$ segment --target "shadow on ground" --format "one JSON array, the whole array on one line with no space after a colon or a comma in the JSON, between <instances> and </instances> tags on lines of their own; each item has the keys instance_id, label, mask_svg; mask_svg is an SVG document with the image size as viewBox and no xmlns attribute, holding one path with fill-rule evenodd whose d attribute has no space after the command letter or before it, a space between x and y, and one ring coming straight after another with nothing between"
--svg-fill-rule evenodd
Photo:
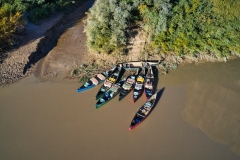
<instances>
[{"instance_id":1,"label":"shadow on ground","mask_svg":"<svg viewBox=\"0 0 240 160\"><path fill-rule=\"evenodd\" d=\"M62 17L62 19L45 33L45 37L41 39L39 43L38 44L36 51L32 53L31 54L28 58L29 59L27 65L26 63L23 70L23 74L27 74L25 73L35 64L40 60L46 56L56 45L60 37L67 29L72 27L78 22L85 16L85 12L87 12L89 8L91 8L95 0L89 0L78 8L77 10L70 14Z\"/></svg>"}]
</instances>

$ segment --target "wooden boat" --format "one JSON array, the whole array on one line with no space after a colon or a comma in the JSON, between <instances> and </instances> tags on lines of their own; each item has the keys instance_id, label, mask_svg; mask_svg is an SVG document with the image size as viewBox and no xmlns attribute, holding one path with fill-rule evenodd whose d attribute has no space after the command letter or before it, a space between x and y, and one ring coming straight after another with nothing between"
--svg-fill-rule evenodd
<instances>
[{"instance_id":1,"label":"wooden boat","mask_svg":"<svg viewBox=\"0 0 240 160\"><path fill-rule=\"evenodd\" d=\"M154 87L153 89L154 85L154 76L152 67L149 65L150 66L145 66L147 67L147 71L144 85L145 95L148 100L154 93L153 94L154 90Z\"/></svg>"},{"instance_id":2,"label":"wooden boat","mask_svg":"<svg viewBox=\"0 0 240 160\"><path fill-rule=\"evenodd\" d=\"M96 99L99 99L112 85L113 84L117 82L120 77L121 71L122 71L122 67L117 67L117 69L106 79L101 87L98 92L96 96Z\"/></svg>"},{"instance_id":3,"label":"wooden boat","mask_svg":"<svg viewBox=\"0 0 240 160\"><path fill-rule=\"evenodd\" d=\"M143 121L150 113L155 103L157 95L157 93L155 93L155 94L151 96L143 106L139 108L137 112L136 112L134 117L132 121L131 122L129 129L130 130L131 130Z\"/></svg>"},{"instance_id":4,"label":"wooden boat","mask_svg":"<svg viewBox=\"0 0 240 160\"><path fill-rule=\"evenodd\" d=\"M124 84L122 85L121 90L119 96L119 101L125 97L128 93L130 93L134 86L136 81L137 74L133 75L128 76ZM138 71L137 72L138 74Z\"/></svg>"},{"instance_id":5,"label":"wooden boat","mask_svg":"<svg viewBox=\"0 0 240 160\"><path fill-rule=\"evenodd\" d=\"M103 72L99 74L98 74L90 79L86 82L80 87L77 90L77 92L81 92L89 89L92 88L101 83L114 72L117 68L116 66L111 69L111 70Z\"/></svg>"},{"instance_id":6,"label":"wooden boat","mask_svg":"<svg viewBox=\"0 0 240 160\"><path fill-rule=\"evenodd\" d=\"M145 60L147 61L142 61L142 65L143 67L147 65L154 66L155 66L159 65L159 61L153 60Z\"/></svg>"},{"instance_id":7,"label":"wooden boat","mask_svg":"<svg viewBox=\"0 0 240 160\"><path fill-rule=\"evenodd\" d=\"M129 62L121 63L117 64L120 65L126 70L132 70L136 69L136 70L140 68L141 66L142 68L142 61L133 61Z\"/></svg>"},{"instance_id":8,"label":"wooden boat","mask_svg":"<svg viewBox=\"0 0 240 160\"><path fill-rule=\"evenodd\" d=\"M110 90L107 91L100 97L95 106L96 108L96 109L102 106L108 102L112 99L120 92L121 88L121 87L126 80L126 78L125 78L119 82L115 84L111 84L113 85L108 89Z\"/></svg>"},{"instance_id":9,"label":"wooden boat","mask_svg":"<svg viewBox=\"0 0 240 160\"><path fill-rule=\"evenodd\" d=\"M144 89L145 76L145 72L146 68L144 67L142 67L142 68L136 79L136 81L133 92L133 102L134 102L141 96Z\"/></svg>"},{"instance_id":10,"label":"wooden boat","mask_svg":"<svg viewBox=\"0 0 240 160\"><path fill-rule=\"evenodd\" d=\"M145 66L147 64L152 66L156 66L160 63L157 61L129 61L131 62L120 63L117 65L121 66L126 70L132 70L136 69L136 70L140 68Z\"/></svg>"}]
</instances>

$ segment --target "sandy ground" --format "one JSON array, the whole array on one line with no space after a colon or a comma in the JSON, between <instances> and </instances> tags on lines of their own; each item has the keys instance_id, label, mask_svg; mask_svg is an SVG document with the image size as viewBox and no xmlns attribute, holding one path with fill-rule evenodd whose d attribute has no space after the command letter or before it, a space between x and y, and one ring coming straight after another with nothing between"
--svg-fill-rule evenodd
<instances>
[{"instance_id":1,"label":"sandy ground","mask_svg":"<svg viewBox=\"0 0 240 160\"><path fill-rule=\"evenodd\" d=\"M90 0L85 3L67 17L61 25L62 26L58 27L56 32L61 33L61 35L57 34L55 35L55 39L57 39L56 45L52 49L47 55L46 57L40 60L37 66L36 75L41 78L55 77L60 74L70 73L74 69L80 66L85 61L84 57L89 54L88 50L86 46L86 35L84 32L84 25L83 21L86 17L85 12L87 12L89 8L94 4L94 0Z\"/></svg>"},{"instance_id":2,"label":"sandy ground","mask_svg":"<svg viewBox=\"0 0 240 160\"><path fill-rule=\"evenodd\" d=\"M86 40L86 36L83 32L83 27L82 20L85 16L85 12L94 4L94 0L90 0L83 4L70 14L66 15L59 13L52 16L46 19L40 21L40 25L34 25L29 22L24 33L22 33L22 41L20 45L13 50L8 52L8 57L4 61L0 63L0 86L13 83L33 73L37 76L42 77L40 76L48 75L50 78L59 74L59 72L64 73L68 72L73 69L77 67L82 62L84 53L86 55L87 49L85 44Z\"/></svg>"},{"instance_id":3,"label":"sandy ground","mask_svg":"<svg viewBox=\"0 0 240 160\"><path fill-rule=\"evenodd\" d=\"M6 87L0 89L0 126L1 130L0 139L0 151L1 159L7 160L20 159L28 160L33 159L39 160L57 159L61 160L70 159L154 159L176 160L178 159L193 160L210 160L214 159L223 160L229 159L234 160L239 160L239 147L239 132L237 122L240 113L238 108L239 104L240 84L237 83L240 79L240 73L236 71L240 64L239 59L225 63L212 63L197 65L190 65L182 67L163 76L159 76L158 89L165 88L163 93L158 103L153 111L144 122L131 131L127 130L134 113L146 100L142 97L134 104L130 103L132 96L131 94L119 102L115 99L98 109L94 108L96 101L94 97L100 87L99 86L83 93L77 93L76 89L81 85L74 80L69 80L55 79L51 81L41 82L32 75L10 86ZM209 74L209 70L213 71L213 74ZM226 98L222 97L226 94Z\"/></svg>"}]
</instances>

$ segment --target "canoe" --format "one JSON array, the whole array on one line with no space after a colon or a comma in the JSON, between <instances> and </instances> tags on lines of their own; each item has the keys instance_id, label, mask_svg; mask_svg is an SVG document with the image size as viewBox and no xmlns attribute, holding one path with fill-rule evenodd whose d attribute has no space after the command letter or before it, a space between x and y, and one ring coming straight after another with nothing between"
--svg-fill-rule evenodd
<instances>
[{"instance_id":1,"label":"canoe","mask_svg":"<svg viewBox=\"0 0 240 160\"><path fill-rule=\"evenodd\" d=\"M143 121L150 113L156 101L157 93L155 93L155 94L151 96L143 106L139 108L137 112L135 113L134 118L133 118L129 127L129 130L131 130Z\"/></svg>"},{"instance_id":2,"label":"canoe","mask_svg":"<svg viewBox=\"0 0 240 160\"><path fill-rule=\"evenodd\" d=\"M96 95L96 100L100 98L112 85L113 84L117 82L120 77L121 71L122 71L122 67L117 67L117 69L107 78L106 79Z\"/></svg>"},{"instance_id":3,"label":"canoe","mask_svg":"<svg viewBox=\"0 0 240 160\"><path fill-rule=\"evenodd\" d=\"M123 99L128 93L130 93L134 86L136 81L136 77L137 77L138 72L137 70L137 74L128 76L124 84L122 85L119 96L119 101Z\"/></svg>"},{"instance_id":4,"label":"canoe","mask_svg":"<svg viewBox=\"0 0 240 160\"><path fill-rule=\"evenodd\" d=\"M148 64L148 65L155 66L156 66L160 63L157 61L129 61L131 62L118 63L119 66L121 66L126 70L132 70L136 69L136 70L142 67L143 67Z\"/></svg>"},{"instance_id":5,"label":"canoe","mask_svg":"<svg viewBox=\"0 0 240 160\"><path fill-rule=\"evenodd\" d=\"M146 68L144 67L142 67L142 68L136 79L136 81L133 91L133 102L137 102L135 101L141 96L144 89L145 76L145 72Z\"/></svg>"},{"instance_id":6,"label":"canoe","mask_svg":"<svg viewBox=\"0 0 240 160\"><path fill-rule=\"evenodd\" d=\"M138 67L142 67L142 61L130 61L132 62L119 63L118 65L122 66L125 70L132 70L136 69L136 70L140 68Z\"/></svg>"},{"instance_id":7,"label":"canoe","mask_svg":"<svg viewBox=\"0 0 240 160\"><path fill-rule=\"evenodd\" d=\"M159 61L153 61L155 60L151 61L149 60L147 61L142 61L142 67L145 67L146 65L155 66L159 65Z\"/></svg>"},{"instance_id":8,"label":"canoe","mask_svg":"<svg viewBox=\"0 0 240 160\"><path fill-rule=\"evenodd\" d=\"M126 78L125 78L119 82L115 84L111 84L113 85L108 89L110 90L107 91L100 97L95 106L96 108L96 109L102 106L108 102L112 99L120 92L121 88L121 87L126 80Z\"/></svg>"},{"instance_id":9,"label":"canoe","mask_svg":"<svg viewBox=\"0 0 240 160\"><path fill-rule=\"evenodd\" d=\"M154 93L154 77L153 70L151 66L147 66L147 71L144 85L145 95L148 100Z\"/></svg>"},{"instance_id":10,"label":"canoe","mask_svg":"<svg viewBox=\"0 0 240 160\"><path fill-rule=\"evenodd\" d=\"M117 68L118 67L114 67L110 70L106 71L99 74L98 74L90 79L86 82L80 87L77 90L77 92L81 92L89 89L92 88L101 83L114 72Z\"/></svg>"}]
</instances>

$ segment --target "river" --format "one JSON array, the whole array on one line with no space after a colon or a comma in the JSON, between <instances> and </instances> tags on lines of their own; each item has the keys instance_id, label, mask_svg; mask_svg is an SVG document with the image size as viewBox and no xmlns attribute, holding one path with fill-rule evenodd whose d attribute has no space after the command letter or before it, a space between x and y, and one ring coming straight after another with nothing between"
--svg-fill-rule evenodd
<instances>
[{"instance_id":1,"label":"river","mask_svg":"<svg viewBox=\"0 0 240 160\"><path fill-rule=\"evenodd\" d=\"M100 108L95 110L95 105L96 101L94 97L100 86L98 86L88 91L81 93L77 93L76 90L80 85L76 80L63 80L59 78L51 81L41 82L32 75L16 83L6 87L0 88L0 159L9 160L51 160L56 159L60 160L73 159L151 159L178 160L178 159L191 160L210 160L214 159L223 160L229 159L234 160L239 160L240 150L240 74L239 70L240 66L240 58L226 63L212 63L192 64L180 67L172 71L165 75L159 75L158 90L164 89L159 101L152 112L147 119L131 131L128 128L134 112L146 101L142 96L135 104L131 103L132 94L129 95L119 102L116 98Z\"/></svg>"}]
</instances>

